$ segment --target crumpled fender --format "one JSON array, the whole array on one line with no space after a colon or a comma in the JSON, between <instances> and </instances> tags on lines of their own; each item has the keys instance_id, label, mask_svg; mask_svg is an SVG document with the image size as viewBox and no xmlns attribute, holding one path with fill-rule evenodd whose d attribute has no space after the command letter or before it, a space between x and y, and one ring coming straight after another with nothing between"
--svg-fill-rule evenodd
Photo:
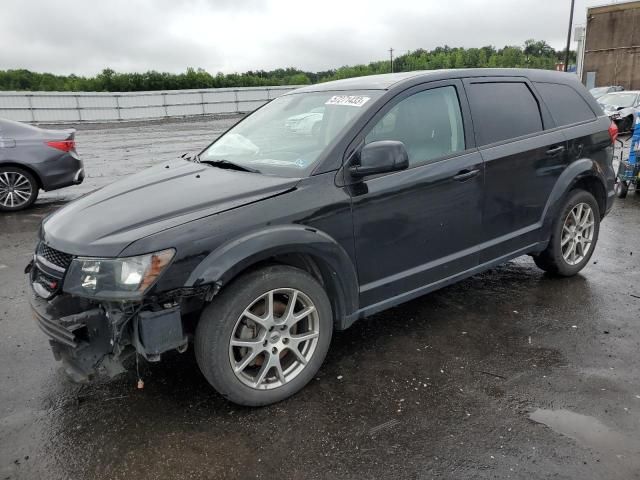
<instances>
[{"instance_id":1,"label":"crumpled fender","mask_svg":"<svg viewBox=\"0 0 640 480\"><path fill-rule=\"evenodd\" d=\"M215 284L222 287L230 281L239 273L252 265L278 254L304 254L312 257L320 269L330 297L338 310L335 314L339 327L344 317L358 310L358 284L355 266L346 251L331 237L322 231L306 226L289 224L274 226L251 232L225 243L209 254L193 271L185 283L185 287L196 287L207 284Z\"/></svg>"}]
</instances>

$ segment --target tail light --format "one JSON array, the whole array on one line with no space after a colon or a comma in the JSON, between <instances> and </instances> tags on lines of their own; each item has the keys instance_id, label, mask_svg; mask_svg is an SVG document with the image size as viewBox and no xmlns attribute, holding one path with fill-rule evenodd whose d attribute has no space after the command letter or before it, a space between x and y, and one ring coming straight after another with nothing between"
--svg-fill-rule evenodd
<instances>
[{"instance_id":1,"label":"tail light","mask_svg":"<svg viewBox=\"0 0 640 480\"><path fill-rule=\"evenodd\" d=\"M608 132L610 136L612 144L615 143L619 133L617 125L613 122L612 121L608 129Z\"/></svg>"},{"instance_id":2,"label":"tail light","mask_svg":"<svg viewBox=\"0 0 640 480\"><path fill-rule=\"evenodd\" d=\"M75 148L76 145L75 140L64 140L60 141L47 141L46 144L51 147L60 150L64 152L69 152L76 149Z\"/></svg>"}]
</instances>

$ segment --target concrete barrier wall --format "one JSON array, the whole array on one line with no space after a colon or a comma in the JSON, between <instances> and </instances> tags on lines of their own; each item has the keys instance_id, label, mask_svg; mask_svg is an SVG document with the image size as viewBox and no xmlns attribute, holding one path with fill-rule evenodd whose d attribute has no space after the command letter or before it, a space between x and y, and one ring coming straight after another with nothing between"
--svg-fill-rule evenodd
<instances>
[{"instance_id":1,"label":"concrete barrier wall","mask_svg":"<svg viewBox=\"0 0 640 480\"><path fill-rule=\"evenodd\" d=\"M261 106L266 102L298 87L294 86L272 87L227 88L194 90L176 90L139 92L0 92L0 118L36 123L97 122L138 120L200 115L250 112Z\"/></svg>"}]
</instances>

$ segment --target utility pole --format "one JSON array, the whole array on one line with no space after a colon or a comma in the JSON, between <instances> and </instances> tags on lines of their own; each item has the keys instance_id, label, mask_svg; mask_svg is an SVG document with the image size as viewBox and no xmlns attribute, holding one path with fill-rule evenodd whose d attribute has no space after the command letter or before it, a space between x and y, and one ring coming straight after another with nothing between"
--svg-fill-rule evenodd
<instances>
[{"instance_id":1,"label":"utility pole","mask_svg":"<svg viewBox=\"0 0 640 480\"><path fill-rule=\"evenodd\" d=\"M392 74L394 70L393 67L393 53L394 49L392 48L389 49L390 57L390 70Z\"/></svg>"},{"instance_id":2,"label":"utility pole","mask_svg":"<svg viewBox=\"0 0 640 480\"><path fill-rule=\"evenodd\" d=\"M567 36L566 50L565 57L564 71L567 72L568 68L570 48L571 35L572 31L572 25L574 10L575 0L571 0L571 6L570 11L569 24Z\"/></svg>"}]
</instances>

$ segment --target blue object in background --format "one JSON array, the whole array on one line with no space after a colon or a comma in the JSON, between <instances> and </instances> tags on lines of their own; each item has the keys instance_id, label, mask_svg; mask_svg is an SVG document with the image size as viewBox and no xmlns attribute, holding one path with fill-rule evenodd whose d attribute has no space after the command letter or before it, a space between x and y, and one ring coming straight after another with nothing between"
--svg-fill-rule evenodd
<instances>
[{"instance_id":1,"label":"blue object in background","mask_svg":"<svg viewBox=\"0 0 640 480\"><path fill-rule=\"evenodd\" d=\"M638 157L640 146L640 113L636 111L635 116L635 123L631 143L630 151L629 155L628 162L631 167L635 166L638 162Z\"/></svg>"}]
</instances>

